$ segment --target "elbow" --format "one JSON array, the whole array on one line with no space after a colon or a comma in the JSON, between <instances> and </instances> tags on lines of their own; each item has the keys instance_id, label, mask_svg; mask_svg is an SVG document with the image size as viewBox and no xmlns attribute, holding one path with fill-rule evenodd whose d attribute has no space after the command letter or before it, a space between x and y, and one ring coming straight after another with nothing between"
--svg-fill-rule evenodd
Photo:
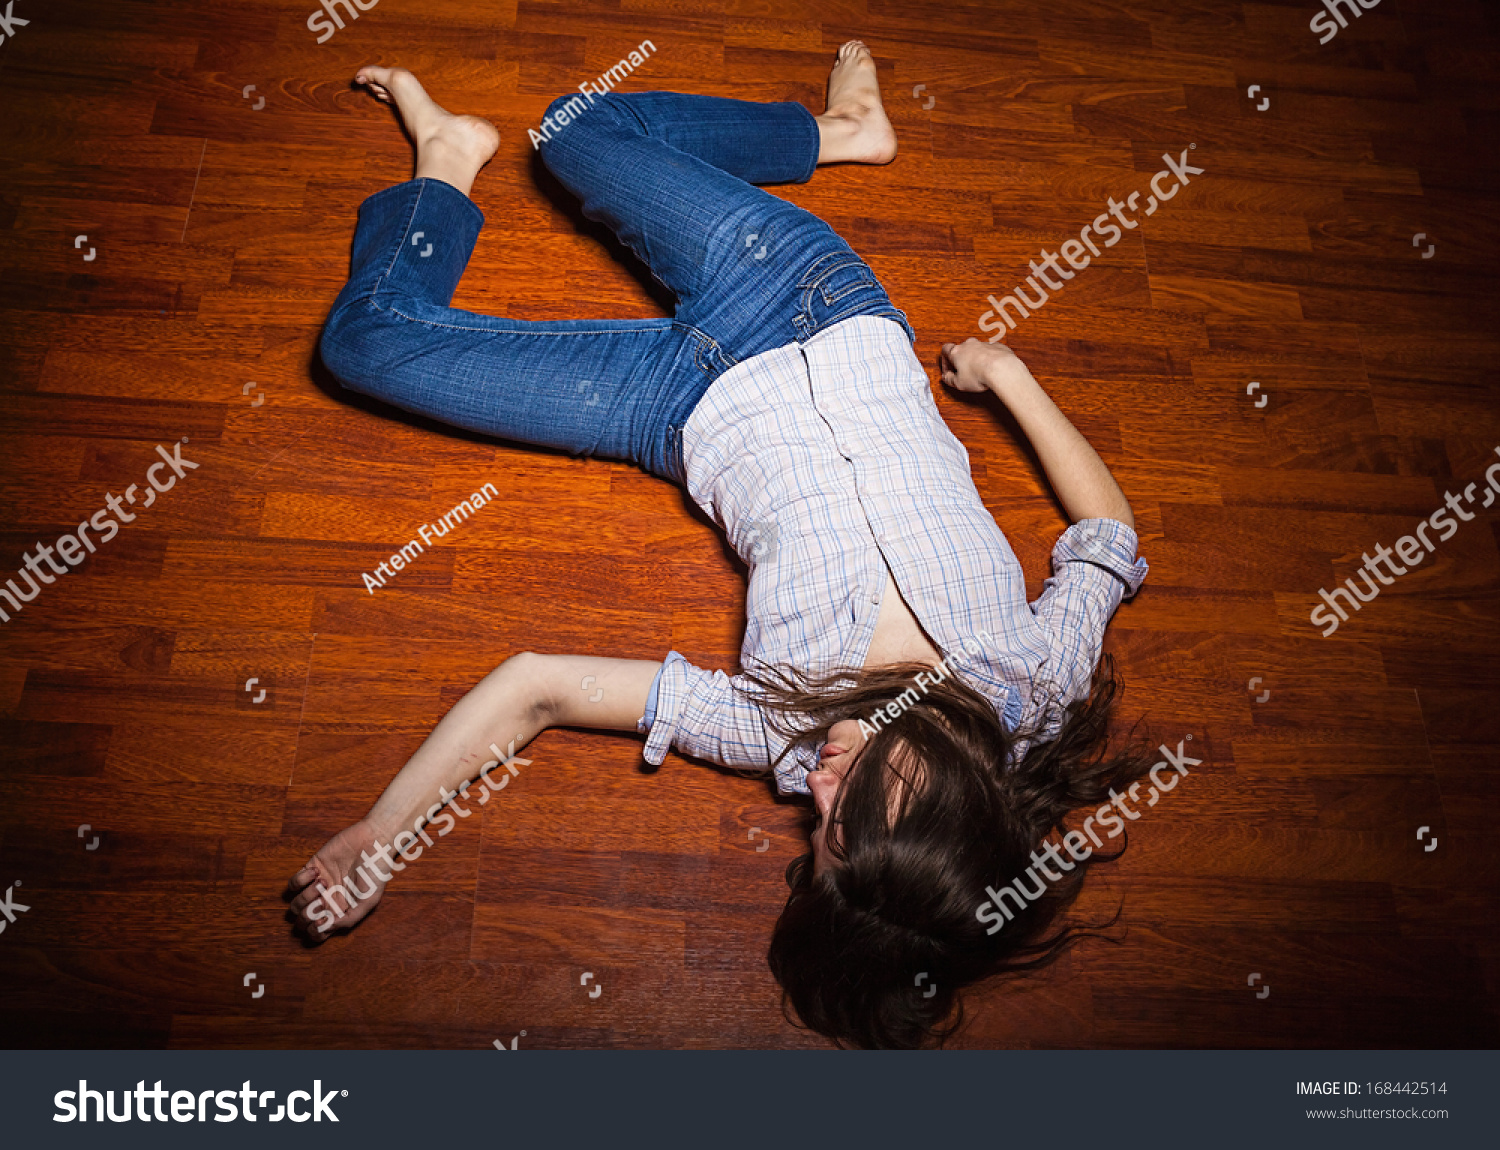
<instances>
[{"instance_id":1,"label":"elbow","mask_svg":"<svg viewBox=\"0 0 1500 1150\"><path fill-rule=\"evenodd\" d=\"M1075 523L1088 519L1103 519L1116 521L1122 523L1134 531L1135 527L1135 518L1130 504L1123 497L1106 505L1091 510L1085 514L1077 514L1073 521Z\"/></svg>"},{"instance_id":2,"label":"elbow","mask_svg":"<svg viewBox=\"0 0 1500 1150\"><path fill-rule=\"evenodd\" d=\"M531 651L522 651L505 660L495 672L522 701L525 715L543 727L550 726L557 711L558 702L555 685L547 674L547 657Z\"/></svg>"},{"instance_id":3,"label":"elbow","mask_svg":"<svg viewBox=\"0 0 1500 1150\"><path fill-rule=\"evenodd\" d=\"M1135 526L1135 519L1131 505L1124 493L1116 484L1113 496L1109 501L1109 509L1103 513L1103 517L1115 520L1124 524L1134 532Z\"/></svg>"}]
</instances>

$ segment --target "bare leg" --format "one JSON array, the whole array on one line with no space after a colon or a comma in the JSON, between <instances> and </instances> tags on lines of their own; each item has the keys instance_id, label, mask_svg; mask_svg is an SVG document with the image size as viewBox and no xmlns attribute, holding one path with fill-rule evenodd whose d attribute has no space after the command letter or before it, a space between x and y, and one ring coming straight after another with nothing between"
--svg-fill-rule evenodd
<instances>
[{"instance_id":1,"label":"bare leg","mask_svg":"<svg viewBox=\"0 0 1500 1150\"><path fill-rule=\"evenodd\" d=\"M820 136L818 163L851 162L883 164L893 160L898 149L896 137L883 108L873 57L862 41L846 42L839 50L837 60L829 76L826 111L816 118Z\"/></svg>"},{"instance_id":2,"label":"bare leg","mask_svg":"<svg viewBox=\"0 0 1500 1150\"><path fill-rule=\"evenodd\" d=\"M480 117L450 114L432 100L412 73L404 69L365 65L355 76L356 82L368 87L376 98L388 103L394 102L417 149L416 177L442 180L468 196L479 170L491 159L498 147L500 138L496 127Z\"/></svg>"}]
</instances>

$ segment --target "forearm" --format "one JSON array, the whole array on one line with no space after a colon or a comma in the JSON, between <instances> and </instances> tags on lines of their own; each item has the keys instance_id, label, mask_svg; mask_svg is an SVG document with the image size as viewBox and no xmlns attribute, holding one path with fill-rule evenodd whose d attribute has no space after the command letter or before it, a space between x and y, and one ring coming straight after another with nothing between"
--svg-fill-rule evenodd
<instances>
[{"instance_id":1,"label":"forearm","mask_svg":"<svg viewBox=\"0 0 1500 1150\"><path fill-rule=\"evenodd\" d=\"M553 724L635 729L660 662L540 654L523 651L486 676L449 711L381 795L366 817L333 837L292 878L292 909L300 925L316 939L337 925L354 926L377 905L394 872L405 868L392 851L411 861L434 842L424 825L435 821L441 837L510 782L529 761L517 755L540 732Z\"/></svg>"},{"instance_id":2,"label":"forearm","mask_svg":"<svg viewBox=\"0 0 1500 1150\"><path fill-rule=\"evenodd\" d=\"M985 380L986 385L1006 404L1033 447L1056 494L1071 520L1106 518L1117 520L1134 529L1134 518L1130 504L1102 458L1051 399L1025 366L1014 360L1006 369Z\"/></svg>"},{"instance_id":3,"label":"forearm","mask_svg":"<svg viewBox=\"0 0 1500 1150\"><path fill-rule=\"evenodd\" d=\"M438 814L438 809L450 802L455 813L464 818L469 808L454 797L466 784L485 773L481 788L500 790L517 769L506 770L509 760L548 725L545 708L527 672L527 656L512 658L490 673L448 712L382 794L368 816L389 842L401 830L413 831Z\"/></svg>"},{"instance_id":4,"label":"forearm","mask_svg":"<svg viewBox=\"0 0 1500 1150\"><path fill-rule=\"evenodd\" d=\"M509 764L534 737L550 726L561 725L634 731L661 662L572 655L548 655L525 652L511 658L484 678L447 713L378 800L368 816L380 830L392 836L403 830L413 830L436 816L444 803L460 818L468 809L456 796L469 781L480 779L472 801L484 804L490 791L501 790L518 770Z\"/></svg>"}]
</instances>

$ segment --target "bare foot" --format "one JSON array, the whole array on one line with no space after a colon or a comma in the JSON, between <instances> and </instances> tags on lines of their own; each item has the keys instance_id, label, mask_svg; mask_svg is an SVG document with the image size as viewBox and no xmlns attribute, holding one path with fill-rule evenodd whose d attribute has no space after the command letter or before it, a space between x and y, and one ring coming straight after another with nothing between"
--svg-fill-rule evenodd
<instances>
[{"instance_id":1,"label":"bare foot","mask_svg":"<svg viewBox=\"0 0 1500 1150\"><path fill-rule=\"evenodd\" d=\"M330 839L290 881L290 890L298 892L290 904L298 925L312 940L322 942L332 930L351 928L369 914L379 902L394 870L406 866L397 858L393 868L391 847L368 820L361 820Z\"/></svg>"},{"instance_id":2,"label":"bare foot","mask_svg":"<svg viewBox=\"0 0 1500 1150\"><path fill-rule=\"evenodd\" d=\"M835 162L889 163L897 153L896 135L884 111L872 54L862 41L846 42L839 50L837 60L830 73L826 109L817 119L820 135L819 164Z\"/></svg>"},{"instance_id":3,"label":"bare foot","mask_svg":"<svg viewBox=\"0 0 1500 1150\"><path fill-rule=\"evenodd\" d=\"M413 74L405 69L366 65L357 72L354 81L367 87L376 98L396 106L417 150L416 178L441 179L468 196L479 170L494 156L500 141L499 133L491 123L479 117L449 113L434 102Z\"/></svg>"}]
</instances>

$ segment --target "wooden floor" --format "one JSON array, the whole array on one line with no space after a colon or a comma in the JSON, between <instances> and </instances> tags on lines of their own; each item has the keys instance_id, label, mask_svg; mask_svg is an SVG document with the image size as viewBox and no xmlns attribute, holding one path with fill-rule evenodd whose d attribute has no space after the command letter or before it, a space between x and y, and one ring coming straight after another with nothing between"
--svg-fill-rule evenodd
<instances>
[{"instance_id":1,"label":"wooden floor","mask_svg":"<svg viewBox=\"0 0 1500 1150\"><path fill-rule=\"evenodd\" d=\"M681 493L624 465L566 459L424 424L341 393L315 357L320 325L343 277L358 204L410 172L410 150L388 110L349 85L365 61L412 66L443 104L494 119L506 141L474 191L489 223L455 303L524 319L662 315L662 302L536 164L526 135L549 103L650 38L657 52L623 85L820 104L827 66L845 38L869 42L902 150L891 167L829 170L777 193L828 218L868 260L912 319L926 365L1056 246L1185 150L1203 173L1008 337L1106 458L1134 503L1151 577L1116 617L1108 641L1130 686L1122 715L1204 761L1133 829L1129 852L1081 902L1086 916L1124 906L1121 942L1085 944L1047 974L976 993L960 1046L1478 1047L1500 1041L1500 870L1494 821L1500 805L1500 514L1484 509L1327 639L1307 617L1327 589L1485 474L1500 442L1494 315L1500 205L1497 10L1476 0L1387 0L1320 45L1315 0L936 3L932 0L381 1L320 45L305 23L314 0L14 2L12 36L0 44L0 579L134 482L176 441L198 468L0 628L0 885L19 906L0 939L0 1044L46 1047L679 1047L824 1045L784 1022L764 957L788 862L806 846L801 811L768 787L674 758L650 773L632 736L554 730L531 745L532 768L402 877L372 920L315 952L284 921L284 880L326 837L361 815L443 712L489 669L519 649L658 658L674 646L698 663L733 669L743 629L744 570ZM976 483L1039 588L1063 516L995 406L939 393L938 405L970 452ZM359 576L484 481L500 498L374 597Z\"/></svg>"}]
</instances>

